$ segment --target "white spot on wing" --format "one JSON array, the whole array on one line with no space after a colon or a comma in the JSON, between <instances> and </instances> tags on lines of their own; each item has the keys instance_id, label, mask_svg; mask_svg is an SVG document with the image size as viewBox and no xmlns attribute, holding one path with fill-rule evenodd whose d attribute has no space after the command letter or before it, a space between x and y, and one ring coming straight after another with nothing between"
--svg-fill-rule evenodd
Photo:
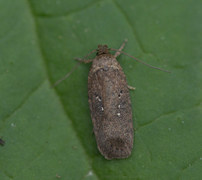
<instances>
[{"instance_id":1,"label":"white spot on wing","mask_svg":"<svg viewBox=\"0 0 202 180\"><path fill-rule=\"evenodd\" d=\"M98 96L96 96L96 101L97 99L100 103L101 99L99 96Z\"/></svg>"}]
</instances>

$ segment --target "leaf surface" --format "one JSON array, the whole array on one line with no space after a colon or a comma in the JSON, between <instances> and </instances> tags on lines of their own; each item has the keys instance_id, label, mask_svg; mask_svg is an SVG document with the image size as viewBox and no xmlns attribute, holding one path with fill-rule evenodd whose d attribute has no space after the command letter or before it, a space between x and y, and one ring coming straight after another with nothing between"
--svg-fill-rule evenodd
<instances>
[{"instance_id":1,"label":"leaf surface","mask_svg":"<svg viewBox=\"0 0 202 180\"><path fill-rule=\"evenodd\" d=\"M101 1L61 0L21 0L17 1L3 0L0 3L0 97L0 137L6 142L5 146L0 147L0 180L17 179L21 180L32 179L96 179L133 179L138 180L175 179L202 180L202 123L201 119L202 115L201 103L202 97L202 65L201 61L202 55L202 41L201 23L202 13L200 8L202 4L199 0L193 1L173 0L167 1L153 0L149 1L141 0L134 1L108 0ZM88 105L87 86L88 73L90 65L82 64L64 81L56 87L50 88L54 83L61 78L75 66L74 57L83 57L100 44L106 44L110 47L118 49L125 38L129 40L124 51L152 65L163 68L172 72L171 74L152 69L136 62L127 56L121 55L118 59L127 77L128 84L136 87L136 91L131 91L135 132L135 141L132 155L129 159L108 161L103 158L97 149Z\"/></svg>"}]
</instances>

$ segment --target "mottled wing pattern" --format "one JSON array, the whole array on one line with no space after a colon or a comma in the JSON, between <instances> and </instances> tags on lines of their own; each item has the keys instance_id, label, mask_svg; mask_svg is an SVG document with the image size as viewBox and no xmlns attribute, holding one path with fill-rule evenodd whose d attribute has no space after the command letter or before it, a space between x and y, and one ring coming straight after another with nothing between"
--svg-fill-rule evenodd
<instances>
[{"instance_id":1,"label":"mottled wing pattern","mask_svg":"<svg viewBox=\"0 0 202 180\"><path fill-rule=\"evenodd\" d=\"M90 106L92 120L98 148L103 155L104 155L106 159L119 158L125 158L129 156L131 152L133 145L133 133L132 112L129 91L126 80L125 76L121 68L117 69L112 67L106 68L101 68L94 72L89 74L88 85L89 104Z\"/></svg>"}]
</instances>

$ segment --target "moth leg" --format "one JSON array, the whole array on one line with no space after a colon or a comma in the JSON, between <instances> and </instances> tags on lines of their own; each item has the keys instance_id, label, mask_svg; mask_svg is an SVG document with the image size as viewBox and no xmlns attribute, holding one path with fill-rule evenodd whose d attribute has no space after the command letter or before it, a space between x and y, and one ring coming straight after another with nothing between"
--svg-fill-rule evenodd
<instances>
[{"instance_id":1,"label":"moth leg","mask_svg":"<svg viewBox=\"0 0 202 180\"><path fill-rule=\"evenodd\" d=\"M86 64L89 63L93 61L93 59L84 59L76 58L74 59L78 61Z\"/></svg>"},{"instance_id":2,"label":"moth leg","mask_svg":"<svg viewBox=\"0 0 202 180\"><path fill-rule=\"evenodd\" d=\"M137 87L133 87L128 85L129 86L127 86L129 90L135 90L136 88Z\"/></svg>"},{"instance_id":3,"label":"moth leg","mask_svg":"<svg viewBox=\"0 0 202 180\"><path fill-rule=\"evenodd\" d=\"M122 51L122 50L125 46L128 40L126 39L125 39L121 46L115 54L116 55L114 55L116 59L121 53L120 51Z\"/></svg>"}]
</instances>

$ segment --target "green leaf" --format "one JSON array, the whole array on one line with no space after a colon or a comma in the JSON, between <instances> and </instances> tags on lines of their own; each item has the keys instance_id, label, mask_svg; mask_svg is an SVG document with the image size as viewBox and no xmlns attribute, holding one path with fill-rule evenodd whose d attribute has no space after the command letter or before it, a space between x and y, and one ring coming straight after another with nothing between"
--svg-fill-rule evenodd
<instances>
[{"instance_id":1,"label":"green leaf","mask_svg":"<svg viewBox=\"0 0 202 180\"><path fill-rule=\"evenodd\" d=\"M202 179L202 120L202 108L201 104L202 96L202 60L202 38L201 23L202 13L201 9L202 3L198 0L194 1L174 0L167 1L153 0L148 1L142 0L133 1L109 0L100 1L86 0L42 0L21 0L17 1L0 0L0 20L1 24L0 33L0 137L7 143L0 147L0 179L38 180L63 179L109 179L162 180L178 179L197 180ZM55 88L50 87L61 78L75 66L74 57L83 57L100 44L107 44L113 48L118 48L126 37L129 41L124 51L152 65L163 68L172 72L171 74L152 69L136 62L127 56L121 55L118 59L127 77L128 84L137 88L131 92L134 125L136 130L134 148L132 154L128 159L107 161L98 151L92 129L93 129L88 105L87 86L88 73L90 65L82 64L64 81Z\"/></svg>"}]
</instances>

